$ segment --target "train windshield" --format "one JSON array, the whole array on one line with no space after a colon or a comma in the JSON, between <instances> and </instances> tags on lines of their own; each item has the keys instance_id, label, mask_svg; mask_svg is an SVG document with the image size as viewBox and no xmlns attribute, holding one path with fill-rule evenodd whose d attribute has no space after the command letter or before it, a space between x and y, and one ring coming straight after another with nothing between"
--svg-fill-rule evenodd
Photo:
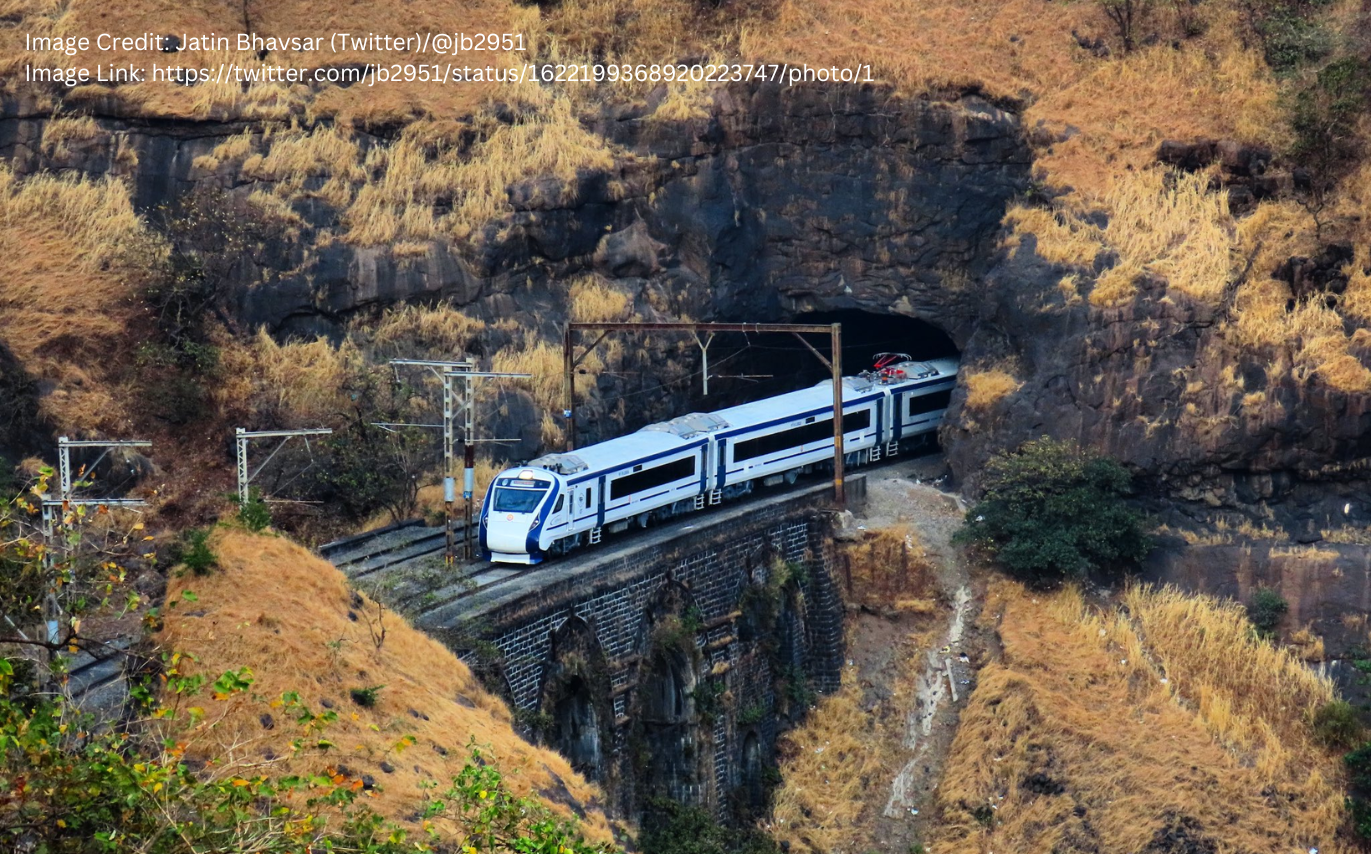
<instances>
[{"instance_id":1,"label":"train windshield","mask_svg":"<svg viewBox=\"0 0 1371 854\"><path fill-rule=\"evenodd\" d=\"M506 486L496 486L493 509L496 513L532 513L546 495L549 484L545 481L534 481L518 487Z\"/></svg>"}]
</instances>

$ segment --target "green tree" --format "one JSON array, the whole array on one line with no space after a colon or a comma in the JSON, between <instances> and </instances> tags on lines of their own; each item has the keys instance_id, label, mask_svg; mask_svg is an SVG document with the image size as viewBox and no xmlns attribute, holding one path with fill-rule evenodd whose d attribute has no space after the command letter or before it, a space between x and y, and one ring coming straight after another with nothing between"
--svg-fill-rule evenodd
<instances>
[{"instance_id":1,"label":"green tree","mask_svg":"<svg viewBox=\"0 0 1371 854\"><path fill-rule=\"evenodd\" d=\"M1258 635L1264 638L1270 638L1274 636L1281 620L1288 610L1288 603L1276 590L1260 586L1253 594L1246 608L1247 614Z\"/></svg>"},{"instance_id":2,"label":"green tree","mask_svg":"<svg viewBox=\"0 0 1371 854\"><path fill-rule=\"evenodd\" d=\"M1089 570L1136 562L1148 553L1152 543L1143 528L1143 517L1126 502L1132 491L1132 476L1119 462L1088 452L1072 442L1044 438L1026 443L1015 452L997 454L988 462L983 476L984 497L970 509L956 539L984 548L1010 573L1033 584L1082 575Z\"/></svg>"}]
</instances>

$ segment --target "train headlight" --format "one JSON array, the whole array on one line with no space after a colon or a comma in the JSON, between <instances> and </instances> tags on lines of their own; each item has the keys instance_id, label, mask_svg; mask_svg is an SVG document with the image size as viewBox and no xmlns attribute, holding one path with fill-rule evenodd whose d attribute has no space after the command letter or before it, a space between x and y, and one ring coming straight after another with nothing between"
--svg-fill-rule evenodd
<instances>
[{"instance_id":1,"label":"train headlight","mask_svg":"<svg viewBox=\"0 0 1371 854\"><path fill-rule=\"evenodd\" d=\"M530 525L529 530L531 531L539 525L542 521L540 516L535 516Z\"/></svg>"}]
</instances>

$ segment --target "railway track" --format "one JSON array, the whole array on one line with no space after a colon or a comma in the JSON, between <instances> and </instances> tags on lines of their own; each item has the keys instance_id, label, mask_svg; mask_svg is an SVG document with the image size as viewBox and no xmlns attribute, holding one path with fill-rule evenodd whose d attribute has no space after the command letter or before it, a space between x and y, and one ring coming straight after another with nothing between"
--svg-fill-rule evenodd
<instances>
[{"instance_id":1,"label":"railway track","mask_svg":"<svg viewBox=\"0 0 1371 854\"><path fill-rule=\"evenodd\" d=\"M447 566L444 559L446 540L443 527L427 527L421 519L414 519L335 541L318 547L319 554L344 572L355 586L397 610L416 617L442 608L492 585L529 573L554 569L575 558L578 553L534 566L522 566L478 561ZM930 445L928 450L907 453L861 467L861 471L876 471L936 453L936 445ZM651 537L658 526L646 530L614 535L614 541L627 543L630 538ZM780 492L812 486L813 482L802 481L798 486L766 488L758 496L771 496ZM707 523L709 513L686 514L674 522ZM459 551L464 537L459 529L454 535Z\"/></svg>"},{"instance_id":2,"label":"railway track","mask_svg":"<svg viewBox=\"0 0 1371 854\"><path fill-rule=\"evenodd\" d=\"M442 606L484 587L536 568L492 564L482 561L447 566L445 562L446 538L443 528L426 526L422 520L415 519L326 544L318 549L319 553L342 571L357 587L403 612L418 613ZM464 543L463 535L459 530L454 537L459 550Z\"/></svg>"}]
</instances>

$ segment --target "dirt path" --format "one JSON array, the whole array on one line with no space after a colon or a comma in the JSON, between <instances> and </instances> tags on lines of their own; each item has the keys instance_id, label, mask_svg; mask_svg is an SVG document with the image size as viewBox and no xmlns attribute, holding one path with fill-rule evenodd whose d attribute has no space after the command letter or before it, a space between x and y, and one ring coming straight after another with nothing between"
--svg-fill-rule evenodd
<instances>
[{"instance_id":1,"label":"dirt path","mask_svg":"<svg viewBox=\"0 0 1371 854\"><path fill-rule=\"evenodd\" d=\"M932 625L924 628L925 645L915 661L899 661L891 636L905 629L900 622L865 613L856 615L849 636L849 655L864 685L881 692L899 717L884 728L897 743L890 746L899 770L872 790L873 822L870 840L882 850L904 853L925 837L934 790L955 733L960 710L974 685L975 668L982 657L983 645L974 627L981 602L961 549L951 542L966 510L959 496L938 489L941 458L923 458L868 478L868 506L854 521L859 528L871 529L906 524L916 533L935 572L941 606Z\"/></svg>"}]
</instances>

